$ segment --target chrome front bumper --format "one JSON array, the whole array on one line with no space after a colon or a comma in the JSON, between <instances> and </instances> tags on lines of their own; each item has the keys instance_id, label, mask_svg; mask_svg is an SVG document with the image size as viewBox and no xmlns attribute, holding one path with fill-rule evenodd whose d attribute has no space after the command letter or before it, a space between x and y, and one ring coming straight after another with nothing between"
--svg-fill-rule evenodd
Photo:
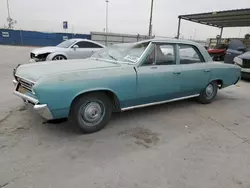
<instances>
[{"instance_id":1,"label":"chrome front bumper","mask_svg":"<svg viewBox=\"0 0 250 188\"><path fill-rule=\"evenodd\" d=\"M39 104L39 101L38 100L31 97L23 94L17 91L14 91L14 94L22 98L26 103L30 103L34 104L34 105L33 109L44 118L47 120L49 120L53 119L52 113L50 111L47 105L48 104ZM16 80L13 80L13 83L16 87L18 83Z\"/></svg>"},{"instance_id":2,"label":"chrome front bumper","mask_svg":"<svg viewBox=\"0 0 250 188\"><path fill-rule=\"evenodd\" d=\"M39 114L44 118L47 120L52 120L53 118L53 117L48 107L47 108L47 104L38 104L33 107L37 112Z\"/></svg>"},{"instance_id":3,"label":"chrome front bumper","mask_svg":"<svg viewBox=\"0 0 250 188\"><path fill-rule=\"evenodd\" d=\"M47 60L37 59L39 58L32 58L34 59L30 59L29 62L31 63L42 62Z\"/></svg>"}]
</instances>

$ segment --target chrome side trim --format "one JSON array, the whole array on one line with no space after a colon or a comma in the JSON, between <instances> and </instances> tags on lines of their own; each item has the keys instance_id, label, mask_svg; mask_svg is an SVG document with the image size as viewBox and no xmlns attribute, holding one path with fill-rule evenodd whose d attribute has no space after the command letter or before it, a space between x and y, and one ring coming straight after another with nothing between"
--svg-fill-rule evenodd
<instances>
[{"instance_id":1,"label":"chrome side trim","mask_svg":"<svg viewBox=\"0 0 250 188\"><path fill-rule=\"evenodd\" d=\"M19 92L15 91L14 90L14 94L20 97L25 100L29 101L35 104L38 104L40 102L38 100L31 97L23 94Z\"/></svg>"},{"instance_id":2,"label":"chrome side trim","mask_svg":"<svg viewBox=\"0 0 250 188\"><path fill-rule=\"evenodd\" d=\"M36 110L38 114L39 114L44 118L47 120L49 120L53 119L53 117L49 109L46 104L38 104L34 106L34 110Z\"/></svg>"},{"instance_id":3,"label":"chrome side trim","mask_svg":"<svg viewBox=\"0 0 250 188\"><path fill-rule=\"evenodd\" d=\"M162 104L172 102L186 99L196 97L197 97L201 94L194 94L196 95L192 95L184 97L172 99L164 101L157 102L151 103L140 105L133 106L120 109L122 110L120 111L125 111L134 109L139 108L145 107L149 106Z\"/></svg>"}]
</instances>

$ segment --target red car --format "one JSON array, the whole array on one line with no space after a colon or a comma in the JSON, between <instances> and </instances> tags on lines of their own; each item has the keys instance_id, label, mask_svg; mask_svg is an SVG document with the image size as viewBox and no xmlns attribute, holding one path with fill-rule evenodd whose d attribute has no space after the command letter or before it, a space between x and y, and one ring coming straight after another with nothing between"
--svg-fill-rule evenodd
<instances>
[{"instance_id":1,"label":"red car","mask_svg":"<svg viewBox=\"0 0 250 188\"><path fill-rule=\"evenodd\" d=\"M214 61L224 61L224 59L226 52L228 48L228 45L226 44L218 44L212 48L210 48L209 47L208 52Z\"/></svg>"}]
</instances>

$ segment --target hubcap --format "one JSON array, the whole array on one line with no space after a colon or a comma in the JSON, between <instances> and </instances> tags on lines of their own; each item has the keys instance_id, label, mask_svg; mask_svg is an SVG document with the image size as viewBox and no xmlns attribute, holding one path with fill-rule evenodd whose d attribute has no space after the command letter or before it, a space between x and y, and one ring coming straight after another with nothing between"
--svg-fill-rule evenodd
<instances>
[{"instance_id":1,"label":"hubcap","mask_svg":"<svg viewBox=\"0 0 250 188\"><path fill-rule=\"evenodd\" d=\"M93 101L88 103L87 103L83 105L80 109L79 113L80 121L81 121L85 124L84 125L90 126L94 126L98 124L103 118L104 117L105 109L103 103L100 101Z\"/></svg>"},{"instance_id":2,"label":"hubcap","mask_svg":"<svg viewBox=\"0 0 250 188\"><path fill-rule=\"evenodd\" d=\"M206 95L208 98L212 97L214 90L214 88L212 84L209 84L206 88L205 93L206 91Z\"/></svg>"}]
</instances>

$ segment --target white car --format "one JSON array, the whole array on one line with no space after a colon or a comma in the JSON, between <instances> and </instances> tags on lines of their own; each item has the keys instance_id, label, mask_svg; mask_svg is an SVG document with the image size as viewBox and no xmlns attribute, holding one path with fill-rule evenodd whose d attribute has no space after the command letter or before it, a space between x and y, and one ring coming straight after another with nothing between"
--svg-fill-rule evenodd
<instances>
[{"instance_id":1,"label":"white car","mask_svg":"<svg viewBox=\"0 0 250 188\"><path fill-rule=\"evenodd\" d=\"M31 62L49 61L54 60L78 59L84 59L90 57L96 52L103 48L105 48L105 46L97 42L85 39L71 39L64 41L56 46L38 48L33 50L30 54Z\"/></svg>"}]
</instances>

